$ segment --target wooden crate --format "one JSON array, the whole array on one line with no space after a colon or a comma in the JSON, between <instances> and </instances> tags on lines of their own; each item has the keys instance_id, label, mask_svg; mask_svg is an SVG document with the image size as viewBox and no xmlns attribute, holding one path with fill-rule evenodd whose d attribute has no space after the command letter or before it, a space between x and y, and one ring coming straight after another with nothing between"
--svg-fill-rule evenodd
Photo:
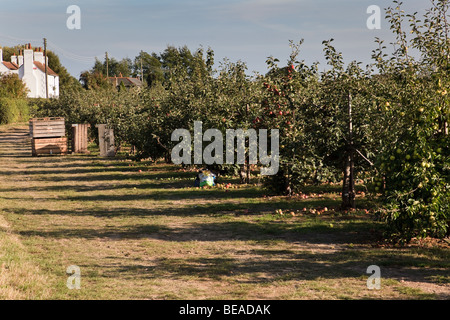
<instances>
[{"instance_id":1,"label":"wooden crate","mask_svg":"<svg viewBox=\"0 0 450 320\"><path fill-rule=\"evenodd\" d=\"M67 142L67 137L61 138L32 138L32 156L45 155L66 155L68 151Z\"/></svg>"},{"instance_id":2,"label":"wooden crate","mask_svg":"<svg viewBox=\"0 0 450 320\"><path fill-rule=\"evenodd\" d=\"M61 117L55 117L53 118L35 118L30 120L29 124L30 132L30 136L33 138L57 138L65 136L65 119Z\"/></svg>"},{"instance_id":3,"label":"wooden crate","mask_svg":"<svg viewBox=\"0 0 450 320\"><path fill-rule=\"evenodd\" d=\"M73 124L72 127L72 153L89 153L88 148L88 128L91 126L88 124Z\"/></svg>"}]
</instances>

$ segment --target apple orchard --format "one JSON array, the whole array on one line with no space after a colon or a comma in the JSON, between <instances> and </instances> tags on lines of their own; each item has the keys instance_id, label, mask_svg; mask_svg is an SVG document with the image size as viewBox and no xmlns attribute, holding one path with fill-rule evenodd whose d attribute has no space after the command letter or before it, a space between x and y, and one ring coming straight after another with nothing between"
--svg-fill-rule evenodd
<instances>
[{"instance_id":1,"label":"apple orchard","mask_svg":"<svg viewBox=\"0 0 450 320\"><path fill-rule=\"evenodd\" d=\"M199 50L189 56L189 66L185 61L185 51L179 50L174 53L179 63L164 69L163 80L140 90L117 90L110 88L66 91L59 99L41 103L39 108L40 115L65 116L68 123L107 123L114 128L118 143L128 143L135 147L137 159L164 159L170 163L171 149L178 143L170 140L175 129L185 128L193 132L194 121L201 121L204 128L215 128L225 133L226 129L279 129L279 173L263 177L263 186L273 193L290 195L301 191L304 186L325 183L340 183L342 187L341 209L346 210L355 206L355 184L362 184L381 204L376 217L386 223L386 238L398 241L408 241L414 237L444 237L449 234L450 208L449 145L450 37L447 19L450 2L433 0L433 6L421 17L405 14L397 2L386 10L386 18L390 24L394 40L390 46L381 39L375 39L371 65L363 68L358 62L346 64L341 53L334 46L333 39L323 42L323 53L329 65L320 67L318 63L307 65L301 58L301 42L290 41L291 53L286 64L271 56L267 61L268 72L264 75L247 76L245 63L225 60L215 69L213 50ZM248 182L251 175L257 174L258 166L242 165L212 165L212 169L240 175L243 183Z\"/></svg>"}]
</instances>

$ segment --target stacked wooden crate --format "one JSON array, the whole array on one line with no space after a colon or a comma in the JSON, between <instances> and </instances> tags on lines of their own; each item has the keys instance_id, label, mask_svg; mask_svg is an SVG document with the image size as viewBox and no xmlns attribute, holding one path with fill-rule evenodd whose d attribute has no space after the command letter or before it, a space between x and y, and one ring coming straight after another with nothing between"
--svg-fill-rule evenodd
<instances>
[{"instance_id":1,"label":"stacked wooden crate","mask_svg":"<svg viewBox=\"0 0 450 320\"><path fill-rule=\"evenodd\" d=\"M32 156L45 155L52 155L56 154L63 155L67 154L68 150L67 144L68 140L65 136L65 119L60 117L55 117L51 118L37 118L31 119L29 123L30 129L30 133L32 140Z\"/></svg>"}]
</instances>

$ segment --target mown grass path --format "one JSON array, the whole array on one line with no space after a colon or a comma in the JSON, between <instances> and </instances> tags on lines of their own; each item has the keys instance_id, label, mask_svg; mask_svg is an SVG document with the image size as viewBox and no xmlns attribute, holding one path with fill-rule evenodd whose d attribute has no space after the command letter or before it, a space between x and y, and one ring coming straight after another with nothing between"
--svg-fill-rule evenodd
<instances>
[{"instance_id":1,"label":"mown grass path","mask_svg":"<svg viewBox=\"0 0 450 320\"><path fill-rule=\"evenodd\" d=\"M383 226L362 210L347 215L332 209L339 205L339 187L327 186L312 191L308 198L267 197L257 183L230 189L200 189L192 187L194 172L163 164L136 163L118 159L102 159L94 155L31 157L27 126L0 126L0 298L7 299L396 299L449 299L449 247L441 243L409 246L401 248L379 245L379 236ZM367 289L367 268L377 264L381 270L381 290ZM73 264L81 269L81 289L69 289L66 285L69 275L65 270ZM312 213L311 208L330 208L320 215ZM360 197L357 205L363 208L369 203ZM284 215L275 215L275 209L283 209ZM221 182L237 182L230 178Z\"/></svg>"}]
</instances>

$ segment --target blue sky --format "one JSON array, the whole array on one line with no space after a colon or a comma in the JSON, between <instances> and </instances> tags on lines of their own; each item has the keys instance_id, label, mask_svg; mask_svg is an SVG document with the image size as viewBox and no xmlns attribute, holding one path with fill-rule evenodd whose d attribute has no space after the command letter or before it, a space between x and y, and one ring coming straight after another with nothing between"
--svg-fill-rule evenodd
<instances>
[{"instance_id":1,"label":"blue sky","mask_svg":"<svg viewBox=\"0 0 450 320\"><path fill-rule=\"evenodd\" d=\"M335 38L334 45L343 55L347 62L354 60L369 64L371 52L375 47L374 38L379 37L392 42L392 35L382 12L381 30L369 30L365 24L370 15L365 12L370 5L378 5L382 10L393 3L389 0L196 0L126 0L98 0L94 1L80 0L1 0L0 19L0 46L11 46L29 42L34 46L42 46L43 37L48 38L49 48L58 54L63 64L73 76L78 77L81 71L92 68L95 57L103 60L106 50L110 56L119 60L125 57L133 59L141 50L160 53L169 45L180 47L186 45L193 51L201 46L205 48L211 47L215 53L216 63L227 57L231 61L241 60L247 64L249 72L265 73L267 69L265 62L268 56L278 57L283 64L290 55L289 40L299 41L304 38L300 58L309 63L318 61L324 64L322 41ZM65 24L69 16L66 12L69 5L78 5L81 10L81 30L69 30ZM406 12L422 11L429 6L429 0L407 0L404 8Z\"/></svg>"}]
</instances>

